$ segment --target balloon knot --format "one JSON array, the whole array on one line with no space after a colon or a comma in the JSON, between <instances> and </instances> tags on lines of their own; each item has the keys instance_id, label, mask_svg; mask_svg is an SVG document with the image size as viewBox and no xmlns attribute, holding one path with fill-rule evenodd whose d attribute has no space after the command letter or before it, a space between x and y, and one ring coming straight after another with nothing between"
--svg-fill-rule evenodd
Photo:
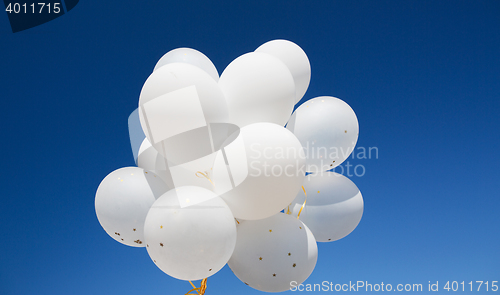
<instances>
[{"instance_id":1,"label":"balloon knot","mask_svg":"<svg viewBox=\"0 0 500 295\"><path fill-rule=\"evenodd\" d=\"M215 188L215 184L213 182L210 178L208 172L203 172L199 171L195 173L196 176L200 178L204 177L205 178L210 181L210 182Z\"/></svg>"}]
</instances>

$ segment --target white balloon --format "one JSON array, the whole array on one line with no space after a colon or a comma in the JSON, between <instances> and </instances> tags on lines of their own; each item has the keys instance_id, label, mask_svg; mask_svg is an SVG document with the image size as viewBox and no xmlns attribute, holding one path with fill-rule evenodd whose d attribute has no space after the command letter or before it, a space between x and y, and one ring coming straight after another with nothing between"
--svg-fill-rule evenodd
<instances>
[{"instance_id":1,"label":"white balloon","mask_svg":"<svg viewBox=\"0 0 500 295\"><path fill-rule=\"evenodd\" d=\"M292 203L290 207L294 216L300 212L299 218L307 225L314 235L317 241L322 242L328 242L338 240L350 234L358 225L362 217L364 206L362 195L356 185L349 179L343 175L332 172L324 172L316 174L309 174L304 181L304 185L307 195L307 200L301 212L301 209L305 200L305 196L301 191Z\"/></svg>"},{"instance_id":2,"label":"white balloon","mask_svg":"<svg viewBox=\"0 0 500 295\"><path fill-rule=\"evenodd\" d=\"M273 123L284 126L292 113L295 102L295 86L292 75L286 65L279 59L269 54L257 52L251 52L243 55L232 61L222 73L219 81L219 85L225 96L228 105L229 113L229 122L238 125L240 128L253 123L262 122L266 122Z\"/></svg>"},{"instance_id":3,"label":"white balloon","mask_svg":"<svg viewBox=\"0 0 500 295\"><path fill-rule=\"evenodd\" d=\"M163 66L167 64L179 62L182 63L187 63L198 67L203 70L211 76L215 81L219 80L218 72L215 66L209 58L205 55L199 51L194 49L188 48L178 48L168 52L160 58L155 67L154 70L155 71Z\"/></svg>"},{"instance_id":4,"label":"white balloon","mask_svg":"<svg viewBox=\"0 0 500 295\"><path fill-rule=\"evenodd\" d=\"M136 109L129 115L128 122L129 136L135 163L137 164L138 154L140 147L142 143L146 137L142 129L140 122L139 116L138 109Z\"/></svg>"},{"instance_id":5,"label":"white balloon","mask_svg":"<svg viewBox=\"0 0 500 295\"><path fill-rule=\"evenodd\" d=\"M286 128L294 133L300 141L304 149L307 160L307 172L314 172L326 171L334 168L347 159L354 149L358 138L359 130L358 121L356 115L350 106L342 100L334 97L322 96L307 101L295 110L288 123Z\"/></svg>"},{"instance_id":6,"label":"white balloon","mask_svg":"<svg viewBox=\"0 0 500 295\"><path fill-rule=\"evenodd\" d=\"M210 177L211 172L212 170L207 167L212 167L215 159L216 153L212 154L187 163L172 167L170 167L172 178L175 187L188 186L193 186L202 187L209 190L214 190L214 184ZM207 198L198 198L196 202L182 191L177 191L177 195L180 203L181 208L188 207L207 200ZM191 199L191 202L186 202L185 199ZM215 194L211 194L207 197L216 196ZM208 169L200 169L200 167L205 167Z\"/></svg>"},{"instance_id":7,"label":"white balloon","mask_svg":"<svg viewBox=\"0 0 500 295\"><path fill-rule=\"evenodd\" d=\"M217 129L225 129L228 117L227 108L224 96L216 82L204 71L192 65L183 63L171 63L161 67L150 75L142 89L139 102L139 112L141 125L147 138L159 153L168 160L169 166L182 164L210 154L215 152L213 133L218 133Z\"/></svg>"},{"instance_id":8,"label":"white balloon","mask_svg":"<svg viewBox=\"0 0 500 295\"><path fill-rule=\"evenodd\" d=\"M214 190L214 184L211 179L212 169L216 153L179 165L169 167L166 159L157 152L147 139L144 140L139 151L138 162L138 166L144 169L152 172L159 176L170 188L185 186L196 186L205 188L210 190ZM193 202L189 203L184 202L185 198L182 196L182 192L177 192L181 206L181 208L197 204ZM201 202L206 200L199 199L200 203ZM238 132L232 136L237 136Z\"/></svg>"},{"instance_id":9,"label":"white balloon","mask_svg":"<svg viewBox=\"0 0 500 295\"><path fill-rule=\"evenodd\" d=\"M222 197L228 205L236 218L251 220L262 219L274 215L290 204L300 189L305 175L305 160L302 147L297 138L289 131L283 127L272 123L255 123L242 128L239 135L233 142L222 149L217 155L213 169L214 191Z\"/></svg>"},{"instance_id":10,"label":"white balloon","mask_svg":"<svg viewBox=\"0 0 500 295\"><path fill-rule=\"evenodd\" d=\"M160 197L152 206L147 216L144 228L144 232L148 254L156 265L165 273L175 278L183 280L199 280L210 276L216 273L226 264L233 252L236 242L236 228L234 218L224 201L212 192L202 188L191 186L172 189ZM181 208L177 196L177 191L183 191L194 199L201 198L211 198L209 200L187 208Z\"/></svg>"},{"instance_id":11,"label":"white balloon","mask_svg":"<svg viewBox=\"0 0 500 295\"><path fill-rule=\"evenodd\" d=\"M280 213L268 218L254 221L242 221L237 227L238 238L236 243L236 247L228 265L236 276L244 283L257 290L268 292L280 292L288 290L292 287L291 282L300 284L306 280L312 272L317 262L317 247L315 239L310 230L300 221L290 215Z\"/></svg>"},{"instance_id":12,"label":"white balloon","mask_svg":"<svg viewBox=\"0 0 500 295\"><path fill-rule=\"evenodd\" d=\"M262 45L255 50L255 52L263 52L274 56L280 59L289 69L293 77L296 88L296 96L295 103L299 102L306 92L310 82L311 74L311 69L308 57L301 47L291 41L285 40L272 40Z\"/></svg>"},{"instance_id":13,"label":"white balloon","mask_svg":"<svg viewBox=\"0 0 500 295\"><path fill-rule=\"evenodd\" d=\"M143 234L144 222L149 209L158 197L168 190L167 185L156 175L141 168L135 167L126 167L114 171L104 178L98 188L95 198L95 206L96 214L101 225L109 236L117 241L128 246L141 247L145 247Z\"/></svg>"},{"instance_id":14,"label":"white balloon","mask_svg":"<svg viewBox=\"0 0 500 295\"><path fill-rule=\"evenodd\" d=\"M142 143L138 152L137 165L142 168L146 170L150 171L154 173L158 176L167 184L170 189L175 187L172 178L169 168L164 157L159 154L157 150L153 147L147 138L145 138Z\"/></svg>"}]
</instances>

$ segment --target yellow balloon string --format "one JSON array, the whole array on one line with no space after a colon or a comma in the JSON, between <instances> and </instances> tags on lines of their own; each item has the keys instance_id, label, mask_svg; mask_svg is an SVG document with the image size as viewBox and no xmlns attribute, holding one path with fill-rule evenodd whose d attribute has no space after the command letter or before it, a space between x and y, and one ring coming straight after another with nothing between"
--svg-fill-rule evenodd
<instances>
[{"instance_id":1,"label":"yellow balloon string","mask_svg":"<svg viewBox=\"0 0 500 295\"><path fill-rule=\"evenodd\" d=\"M198 289L191 281L188 282L192 285L193 289L192 289L187 293L185 295L193 294L194 295L204 295L205 292L207 288L207 278L206 278L201 281L201 285ZM204 173L200 171L199 171L195 173L196 176L200 178L204 177L211 182L214 187L215 187L215 185L209 177L207 172ZM192 293L195 292L197 293Z\"/></svg>"},{"instance_id":2,"label":"yellow balloon string","mask_svg":"<svg viewBox=\"0 0 500 295\"><path fill-rule=\"evenodd\" d=\"M302 188L304 192L305 196L305 200L300 209L298 213L297 219L299 219L301 212L305 206L306 204L307 198L307 194L303 185Z\"/></svg>"},{"instance_id":3,"label":"yellow balloon string","mask_svg":"<svg viewBox=\"0 0 500 295\"><path fill-rule=\"evenodd\" d=\"M208 172L204 172L204 173L200 171L199 171L195 173L196 176L200 178L204 177L211 182L214 187L215 187L215 185L212 181L208 175Z\"/></svg>"},{"instance_id":4,"label":"yellow balloon string","mask_svg":"<svg viewBox=\"0 0 500 295\"><path fill-rule=\"evenodd\" d=\"M201 281L201 285L198 289L191 281L188 282L192 285L193 289L192 289L187 293L184 295L204 295L205 292L207 288L207 278L206 278ZM192 292L196 292L197 293L192 293Z\"/></svg>"}]
</instances>

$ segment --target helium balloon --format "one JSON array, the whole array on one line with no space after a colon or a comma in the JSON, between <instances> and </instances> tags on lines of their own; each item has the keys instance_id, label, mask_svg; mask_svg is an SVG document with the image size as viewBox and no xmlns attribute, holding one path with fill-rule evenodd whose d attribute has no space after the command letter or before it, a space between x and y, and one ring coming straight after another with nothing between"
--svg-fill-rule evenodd
<instances>
[{"instance_id":1,"label":"helium balloon","mask_svg":"<svg viewBox=\"0 0 500 295\"><path fill-rule=\"evenodd\" d=\"M175 187L186 186L193 186L202 187L209 190L214 190L214 185L210 177L211 170L207 168L213 166L214 160L216 153L186 163L172 167L170 169ZM184 196L184 191L177 191L177 196L178 196L181 208L188 207L207 200L206 198L198 198L196 202L188 196ZM207 167L205 170L200 170L199 167ZM217 196L214 194L208 194L205 196ZM190 199L192 202L186 202L185 199Z\"/></svg>"},{"instance_id":2,"label":"helium balloon","mask_svg":"<svg viewBox=\"0 0 500 295\"><path fill-rule=\"evenodd\" d=\"M167 184L169 188L174 188L174 184L172 178L169 167L166 164L164 157L159 154L157 150L153 147L147 138L145 138L142 143L138 152L137 165L145 170L150 171L154 173L158 176Z\"/></svg>"},{"instance_id":3,"label":"helium balloon","mask_svg":"<svg viewBox=\"0 0 500 295\"><path fill-rule=\"evenodd\" d=\"M358 138L359 129L358 122L356 115L350 106L342 100L334 97L322 96L307 101L295 110L288 123L286 128L294 133L301 143L304 148L307 160L307 172L313 173L333 169L347 159L354 149Z\"/></svg>"},{"instance_id":4,"label":"helium balloon","mask_svg":"<svg viewBox=\"0 0 500 295\"><path fill-rule=\"evenodd\" d=\"M215 66L208 57L199 51L194 49L188 48L177 48L166 53L157 63L153 71L155 71L163 66L167 64L180 62L190 64L200 68L210 75L215 81L219 80L218 72Z\"/></svg>"},{"instance_id":5,"label":"helium balloon","mask_svg":"<svg viewBox=\"0 0 500 295\"><path fill-rule=\"evenodd\" d=\"M145 247L143 234L144 222L149 209L158 197L168 190L167 185L158 177L154 174L137 167L126 167L114 171L104 178L98 188L95 198L95 206L96 214L101 225L109 236L117 241L128 246L141 247Z\"/></svg>"},{"instance_id":6,"label":"helium balloon","mask_svg":"<svg viewBox=\"0 0 500 295\"><path fill-rule=\"evenodd\" d=\"M207 73L195 66L183 63L171 63L161 67L151 74L145 83L140 94L139 111L141 125L148 139L156 150L169 161L169 166L183 164L215 152L212 135L218 133L217 129L225 129L228 117L226 102L223 94L217 84Z\"/></svg>"},{"instance_id":7,"label":"helium balloon","mask_svg":"<svg viewBox=\"0 0 500 295\"><path fill-rule=\"evenodd\" d=\"M279 213L266 219L251 221L242 221L237 227L238 238L234 252L229 261L228 265L236 276L247 285L258 290L268 292L279 292L290 290L293 280L299 285L306 280L312 272L317 262L317 247L315 239L310 230L300 221L290 215Z\"/></svg>"},{"instance_id":8,"label":"helium balloon","mask_svg":"<svg viewBox=\"0 0 500 295\"><path fill-rule=\"evenodd\" d=\"M286 65L279 59L269 54L258 52L253 52L242 55L231 62L223 72L219 80L219 85L225 96L227 102L229 113L229 122L238 125L240 128L253 123L266 122L273 123L284 126L292 113L295 102L295 86L292 75Z\"/></svg>"},{"instance_id":9,"label":"helium balloon","mask_svg":"<svg viewBox=\"0 0 500 295\"><path fill-rule=\"evenodd\" d=\"M236 242L236 228L234 218L230 210L223 200L210 191L199 187L188 186L177 188L169 191L160 197L152 206L147 216L144 227L144 232L148 254L156 265L165 273L175 278L183 280L199 280L211 276L220 270L227 262L233 253ZM195 202L198 198L210 200L185 208L181 208L177 195L177 191L184 191L184 195L190 195Z\"/></svg>"},{"instance_id":10,"label":"helium balloon","mask_svg":"<svg viewBox=\"0 0 500 295\"><path fill-rule=\"evenodd\" d=\"M138 109L135 109L130 115L128 119L129 139L130 137L131 146L134 158L135 163L137 164L138 154L140 147L142 143L146 137L141 127L140 122L138 111Z\"/></svg>"},{"instance_id":11,"label":"helium balloon","mask_svg":"<svg viewBox=\"0 0 500 295\"><path fill-rule=\"evenodd\" d=\"M295 103L299 102L306 92L309 85L311 74L311 70L309 60L305 52L296 44L290 41L284 40L272 40L262 45L255 50L255 52L263 52L274 56L281 60L289 69L294 79L296 90L296 94Z\"/></svg>"},{"instance_id":12,"label":"helium balloon","mask_svg":"<svg viewBox=\"0 0 500 295\"><path fill-rule=\"evenodd\" d=\"M147 139L145 139L139 151L138 166L147 170L153 172L157 175L171 188L183 186L194 186L203 187L210 190L214 190L214 185L210 177L216 153L179 165L169 167L166 159L157 152ZM196 204L195 202L187 203L183 201L186 199L182 196L182 192L178 192L179 200L182 208ZM236 133L232 136L238 136L239 128ZM201 199L198 201L206 201Z\"/></svg>"},{"instance_id":13,"label":"helium balloon","mask_svg":"<svg viewBox=\"0 0 500 295\"><path fill-rule=\"evenodd\" d=\"M265 218L274 215L290 204L300 189L305 175L304 165L305 161L303 150L301 144L293 134L282 126L270 123L255 123L242 128L239 135L234 141L223 148L217 155L213 169L214 192L221 196L228 205L236 218L252 220Z\"/></svg>"},{"instance_id":14,"label":"helium balloon","mask_svg":"<svg viewBox=\"0 0 500 295\"><path fill-rule=\"evenodd\" d=\"M307 194L307 200L304 206L305 196L302 192L298 194L296 198L290 206L293 215L297 216L300 211L299 218L309 227L318 242L328 242L338 240L346 236L356 228L362 217L364 205L362 196L356 185L349 179L343 175L332 172L323 172L316 174L309 174L304 181L304 187Z\"/></svg>"}]
</instances>

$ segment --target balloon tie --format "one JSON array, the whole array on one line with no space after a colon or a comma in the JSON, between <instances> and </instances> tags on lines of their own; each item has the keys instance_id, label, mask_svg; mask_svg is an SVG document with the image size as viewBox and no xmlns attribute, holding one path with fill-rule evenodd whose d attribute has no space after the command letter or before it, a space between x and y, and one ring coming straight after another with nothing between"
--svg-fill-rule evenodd
<instances>
[{"instance_id":1,"label":"balloon tie","mask_svg":"<svg viewBox=\"0 0 500 295\"><path fill-rule=\"evenodd\" d=\"M301 212L305 206L306 204L307 198L307 194L303 185L302 188L304 192L305 196L305 200L300 209L298 213L297 219L299 219Z\"/></svg>"},{"instance_id":2,"label":"balloon tie","mask_svg":"<svg viewBox=\"0 0 500 295\"><path fill-rule=\"evenodd\" d=\"M206 278L201 281L201 285L198 289L191 281L188 282L192 285L193 289L192 289L187 293L184 295L191 295L189 294L196 295L204 295L205 292L207 288L207 278ZM196 292L197 293L192 293L192 292Z\"/></svg>"},{"instance_id":3,"label":"balloon tie","mask_svg":"<svg viewBox=\"0 0 500 295\"><path fill-rule=\"evenodd\" d=\"M208 172L204 172L204 173L200 171L199 171L195 173L196 176L200 178L204 177L205 178L210 181L210 184L211 182L214 187L215 187L215 185L211 179L210 178L208 174Z\"/></svg>"}]
</instances>

